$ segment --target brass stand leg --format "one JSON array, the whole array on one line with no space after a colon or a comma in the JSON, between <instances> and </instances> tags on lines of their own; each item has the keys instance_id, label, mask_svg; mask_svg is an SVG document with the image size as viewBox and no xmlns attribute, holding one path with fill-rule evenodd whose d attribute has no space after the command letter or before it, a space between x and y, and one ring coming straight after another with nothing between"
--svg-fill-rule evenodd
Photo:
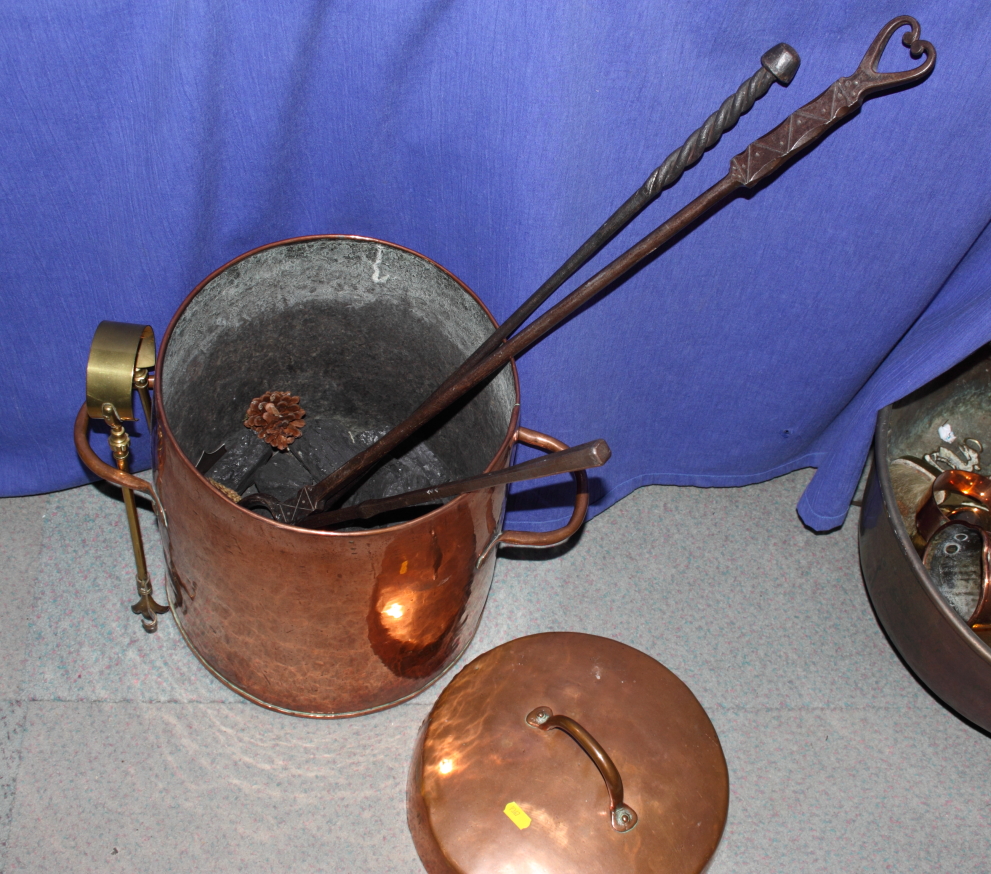
<instances>
[{"instance_id":1,"label":"brass stand leg","mask_svg":"<svg viewBox=\"0 0 991 874\"><path fill-rule=\"evenodd\" d=\"M167 612L169 608L155 602L145 560L143 544L134 496L132 489L122 486L123 495L136 566L136 581L139 600L131 608L134 613L142 617L142 625L145 631L151 633L156 632L158 625L157 615ZM111 430L109 441L117 467L123 472L128 473L129 438L113 405L106 402L102 407L104 418Z\"/></svg>"}]
</instances>

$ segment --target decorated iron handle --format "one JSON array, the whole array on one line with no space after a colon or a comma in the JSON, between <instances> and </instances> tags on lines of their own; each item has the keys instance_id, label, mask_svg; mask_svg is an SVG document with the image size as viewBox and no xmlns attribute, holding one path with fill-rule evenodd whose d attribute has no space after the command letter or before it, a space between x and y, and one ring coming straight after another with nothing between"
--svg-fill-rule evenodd
<instances>
[{"instance_id":1,"label":"decorated iron handle","mask_svg":"<svg viewBox=\"0 0 991 874\"><path fill-rule=\"evenodd\" d=\"M614 830L621 832L629 831L637 824L638 817L635 811L624 803L622 779L617 768L602 746L585 728L572 718L562 715L554 715L550 707L540 706L529 712L526 717L527 724L544 731L559 729L573 738L596 765L605 783L609 795L611 824Z\"/></svg>"},{"instance_id":2,"label":"decorated iron handle","mask_svg":"<svg viewBox=\"0 0 991 874\"><path fill-rule=\"evenodd\" d=\"M920 39L921 29L916 19L904 14L893 19L884 26L872 42L858 68L851 76L840 78L819 96L793 113L769 133L750 144L746 150L732 159L731 174L742 186L752 187L786 163L797 153L816 140L827 130L843 118L859 109L865 97L876 92L917 82L929 74L936 62L936 52L931 43ZM917 59L925 54L926 60L916 68L902 72L878 73L877 65L892 35L904 25L911 29L903 35L902 42L908 48L912 58Z\"/></svg>"}]
</instances>

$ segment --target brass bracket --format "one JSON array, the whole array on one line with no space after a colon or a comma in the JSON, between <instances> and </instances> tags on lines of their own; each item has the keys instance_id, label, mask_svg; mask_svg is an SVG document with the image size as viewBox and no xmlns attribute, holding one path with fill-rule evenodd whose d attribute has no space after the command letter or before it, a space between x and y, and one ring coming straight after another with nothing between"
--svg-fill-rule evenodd
<instances>
[{"instance_id":1,"label":"brass bracket","mask_svg":"<svg viewBox=\"0 0 991 874\"><path fill-rule=\"evenodd\" d=\"M87 367L86 389L88 414L92 418L104 418L103 405L110 403L122 421L136 421L133 406L133 392L136 387L142 392L143 406L148 387L148 370L155 367L155 337L152 327L111 321L101 321L93 337ZM144 409L150 429L150 406Z\"/></svg>"},{"instance_id":2,"label":"brass bracket","mask_svg":"<svg viewBox=\"0 0 991 874\"><path fill-rule=\"evenodd\" d=\"M151 327L118 322L102 321L94 335L87 367L87 412L90 417L104 419L110 428L109 443L116 466L124 475L129 473L128 467L130 438L123 425L123 421L134 421L133 390L138 390L149 431L152 427L149 389L151 382L148 371L155 367L155 337ZM133 490L121 485L136 568L136 585L139 599L130 609L142 618L142 626L146 632L154 633L159 625L157 617L170 609L154 601L152 586L146 564L143 544Z\"/></svg>"}]
</instances>

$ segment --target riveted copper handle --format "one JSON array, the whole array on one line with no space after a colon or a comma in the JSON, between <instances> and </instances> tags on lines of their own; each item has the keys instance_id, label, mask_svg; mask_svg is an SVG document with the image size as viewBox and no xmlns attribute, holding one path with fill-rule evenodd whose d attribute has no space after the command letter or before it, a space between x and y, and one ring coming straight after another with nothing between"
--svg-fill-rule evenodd
<instances>
[{"instance_id":1,"label":"riveted copper handle","mask_svg":"<svg viewBox=\"0 0 991 874\"><path fill-rule=\"evenodd\" d=\"M101 478L118 486L146 492L153 495L151 484L138 477L106 464L94 451L89 444L88 433L90 419L87 404L84 403L76 417L74 429L75 448L80 458L89 470Z\"/></svg>"},{"instance_id":2,"label":"riveted copper handle","mask_svg":"<svg viewBox=\"0 0 991 874\"><path fill-rule=\"evenodd\" d=\"M629 831L636 825L638 817L635 811L624 803L622 779L617 768L605 750L585 728L572 718L562 715L554 715L552 709L542 705L527 713L526 721L530 726L545 731L558 729L566 733L574 739L595 764L604 780L609 795L611 824L614 830L621 832Z\"/></svg>"},{"instance_id":3,"label":"riveted copper handle","mask_svg":"<svg viewBox=\"0 0 991 874\"><path fill-rule=\"evenodd\" d=\"M584 522L589 503L587 474L584 469L572 473L576 486L576 493L574 509L569 522L563 527L547 532L504 531L493 543L539 547L549 547L563 542L575 534ZM568 449L567 444L540 432L520 427L516 434L516 441L536 448L554 452Z\"/></svg>"}]
</instances>

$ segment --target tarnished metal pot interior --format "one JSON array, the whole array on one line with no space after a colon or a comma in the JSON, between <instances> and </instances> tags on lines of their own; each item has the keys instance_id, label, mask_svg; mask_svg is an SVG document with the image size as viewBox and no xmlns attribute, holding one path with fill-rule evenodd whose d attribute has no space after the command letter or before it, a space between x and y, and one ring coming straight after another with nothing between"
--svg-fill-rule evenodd
<instances>
[{"instance_id":1,"label":"tarnished metal pot interior","mask_svg":"<svg viewBox=\"0 0 991 874\"><path fill-rule=\"evenodd\" d=\"M909 506L899 510L899 494L890 469L893 461L903 458L923 459L940 451L959 453L968 440L991 451L991 347L986 347L914 394L880 411L876 428L873 461L864 498L859 534L861 565L866 587L879 621L898 653L927 688L959 715L991 732L991 647L968 626L935 585L912 542L908 527L912 524ZM989 464L978 460L985 475Z\"/></svg>"},{"instance_id":2,"label":"tarnished metal pot interior","mask_svg":"<svg viewBox=\"0 0 991 874\"><path fill-rule=\"evenodd\" d=\"M491 582L495 550L485 550L500 530L506 487L465 494L419 517L375 529L327 532L290 527L256 515L219 494L193 464L239 426L251 399L273 389L299 395L309 421L327 417L356 432L384 431L401 420L493 330L494 321L480 301L451 274L420 255L391 244L355 237L317 237L292 240L255 250L218 270L193 291L173 319L162 342L156 385L156 482L164 512L163 536L170 576L169 595L182 635L201 661L223 682L257 703L292 714L327 717L355 715L394 705L420 692L455 662L475 633ZM518 381L510 364L420 435L452 479L497 469L510 463L518 414Z\"/></svg>"}]
</instances>

